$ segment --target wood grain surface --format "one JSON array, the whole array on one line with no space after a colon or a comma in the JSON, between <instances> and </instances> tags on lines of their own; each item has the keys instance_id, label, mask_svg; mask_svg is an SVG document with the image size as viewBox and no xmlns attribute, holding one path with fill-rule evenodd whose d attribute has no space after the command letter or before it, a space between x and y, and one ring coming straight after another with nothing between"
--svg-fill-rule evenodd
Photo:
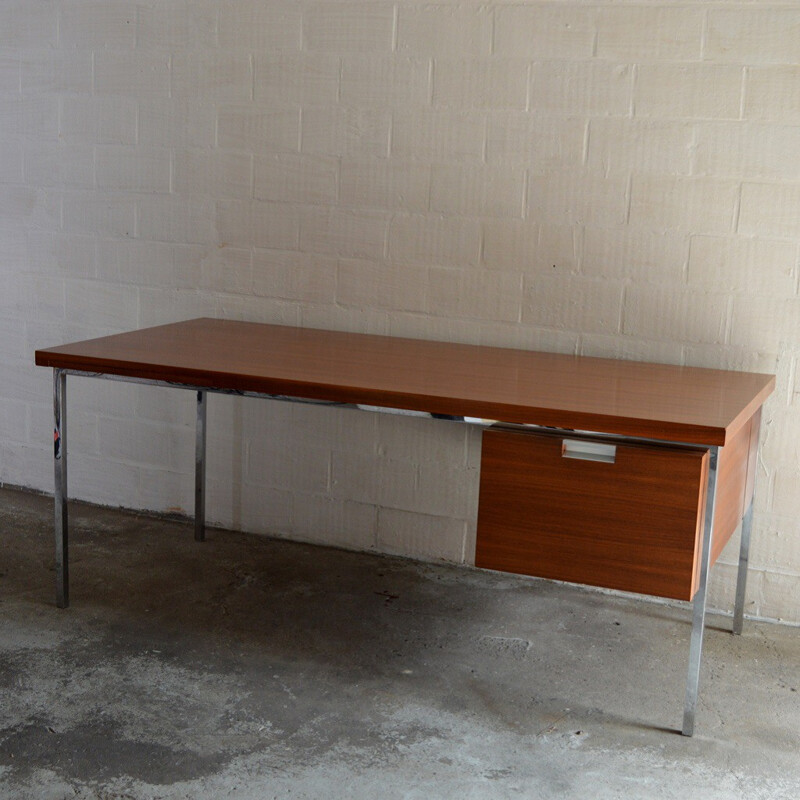
<instances>
[{"instance_id":1,"label":"wood grain surface","mask_svg":"<svg viewBox=\"0 0 800 800\"><path fill-rule=\"evenodd\" d=\"M597 358L210 319L196 319L35 351L37 365L187 384L200 387L237 390L388 407L694 443L724 445L752 415L774 389L774 376Z\"/></svg>"},{"instance_id":2,"label":"wood grain surface","mask_svg":"<svg viewBox=\"0 0 800 800\"><path fill-rule=\"evenodd\" d=\"M698 584L700 533L709 454L703 448L680 448L631 444L617 446L614 464L563 457L563 435L487 430L483 437L475 566L688 601Z\"/></svg>"}]
</instances>

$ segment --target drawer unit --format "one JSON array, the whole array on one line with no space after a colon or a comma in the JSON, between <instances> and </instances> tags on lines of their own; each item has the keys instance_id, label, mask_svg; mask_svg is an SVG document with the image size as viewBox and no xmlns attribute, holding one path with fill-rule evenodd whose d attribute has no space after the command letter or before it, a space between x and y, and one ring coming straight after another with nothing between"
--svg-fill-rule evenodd
<instances>
[{"instance_id":1,"label":"drawer unit","mask_svg":"<svg viewBox=\"0 0 800 800\"><path fill-rule=\"evenodd\" d=\"M682 600L691 600L697 588L701 537L709 456L707 450L620 442L612 445L581 436L497 429L488 429L483 436L476 555L475 566Z\"/></svg>"}]
</instances>

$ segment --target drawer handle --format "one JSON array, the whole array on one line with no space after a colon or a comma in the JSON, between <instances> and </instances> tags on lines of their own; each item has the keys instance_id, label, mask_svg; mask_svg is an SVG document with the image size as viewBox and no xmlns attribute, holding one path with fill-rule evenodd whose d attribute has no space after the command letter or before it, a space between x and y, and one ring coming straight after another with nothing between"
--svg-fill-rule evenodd
<instances>
[{"instance_id":1,"label":"drawer handle","mask_svg":"<svg viewBox=\"0 0 800 800\"><path fill-rule=\"evenodd\" d=\"M616 451L615 445L583 440L564 439L562 443L562 457L609 463L615 463Z\"/></svg>"}]
</instances>

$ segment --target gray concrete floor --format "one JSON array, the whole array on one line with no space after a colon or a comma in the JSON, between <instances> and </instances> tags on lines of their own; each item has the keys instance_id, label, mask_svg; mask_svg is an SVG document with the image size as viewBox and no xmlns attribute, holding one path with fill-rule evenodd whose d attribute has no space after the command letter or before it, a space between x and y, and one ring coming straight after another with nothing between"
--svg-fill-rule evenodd
<instances>
[{"instance_id":1,"label":"gray concrete floor","mask_svg":"<svg viewBox=\"0 0 800 800\"><path fill-rule=\"evenodd\" d=\"M513 798L800 798L800 629L749 622L742 638L729 635L729 619L712 617L706 635L697 733L692 740L679 736L690 627L688 610L530 579L317 547L216 530L197 545L187 524L76 504L72 508L72 608L55 609L50 498L2 488L0 499L0 798L120 798Z\"/></svg>"}]
</instances>

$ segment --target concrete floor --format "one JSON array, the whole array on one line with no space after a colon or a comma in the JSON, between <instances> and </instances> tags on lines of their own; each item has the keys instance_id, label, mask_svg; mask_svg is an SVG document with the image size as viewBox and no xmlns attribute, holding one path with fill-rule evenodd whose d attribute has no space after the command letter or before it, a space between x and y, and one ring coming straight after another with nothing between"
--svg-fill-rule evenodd
<instances>
[{"instance_id":1,"label":"concrete floor","mask_svg":"<svg viewBox=\"0 0 800 800\"><path fill-rule=\"evenodd\" d=\"M730 620L712 617L706 639L697 732L693 740L679 736L690 627L688 610L529 579L297 544L216 530L203 545L194 543L189 525L77 504L72 509L72 607L55 609L50 499L2 488L0 511L0 797L38 800L136 798L370 798L677 798L800 798L800 629L748 622L741 638L726 633Z\"/></svg>"}]
</instances>

